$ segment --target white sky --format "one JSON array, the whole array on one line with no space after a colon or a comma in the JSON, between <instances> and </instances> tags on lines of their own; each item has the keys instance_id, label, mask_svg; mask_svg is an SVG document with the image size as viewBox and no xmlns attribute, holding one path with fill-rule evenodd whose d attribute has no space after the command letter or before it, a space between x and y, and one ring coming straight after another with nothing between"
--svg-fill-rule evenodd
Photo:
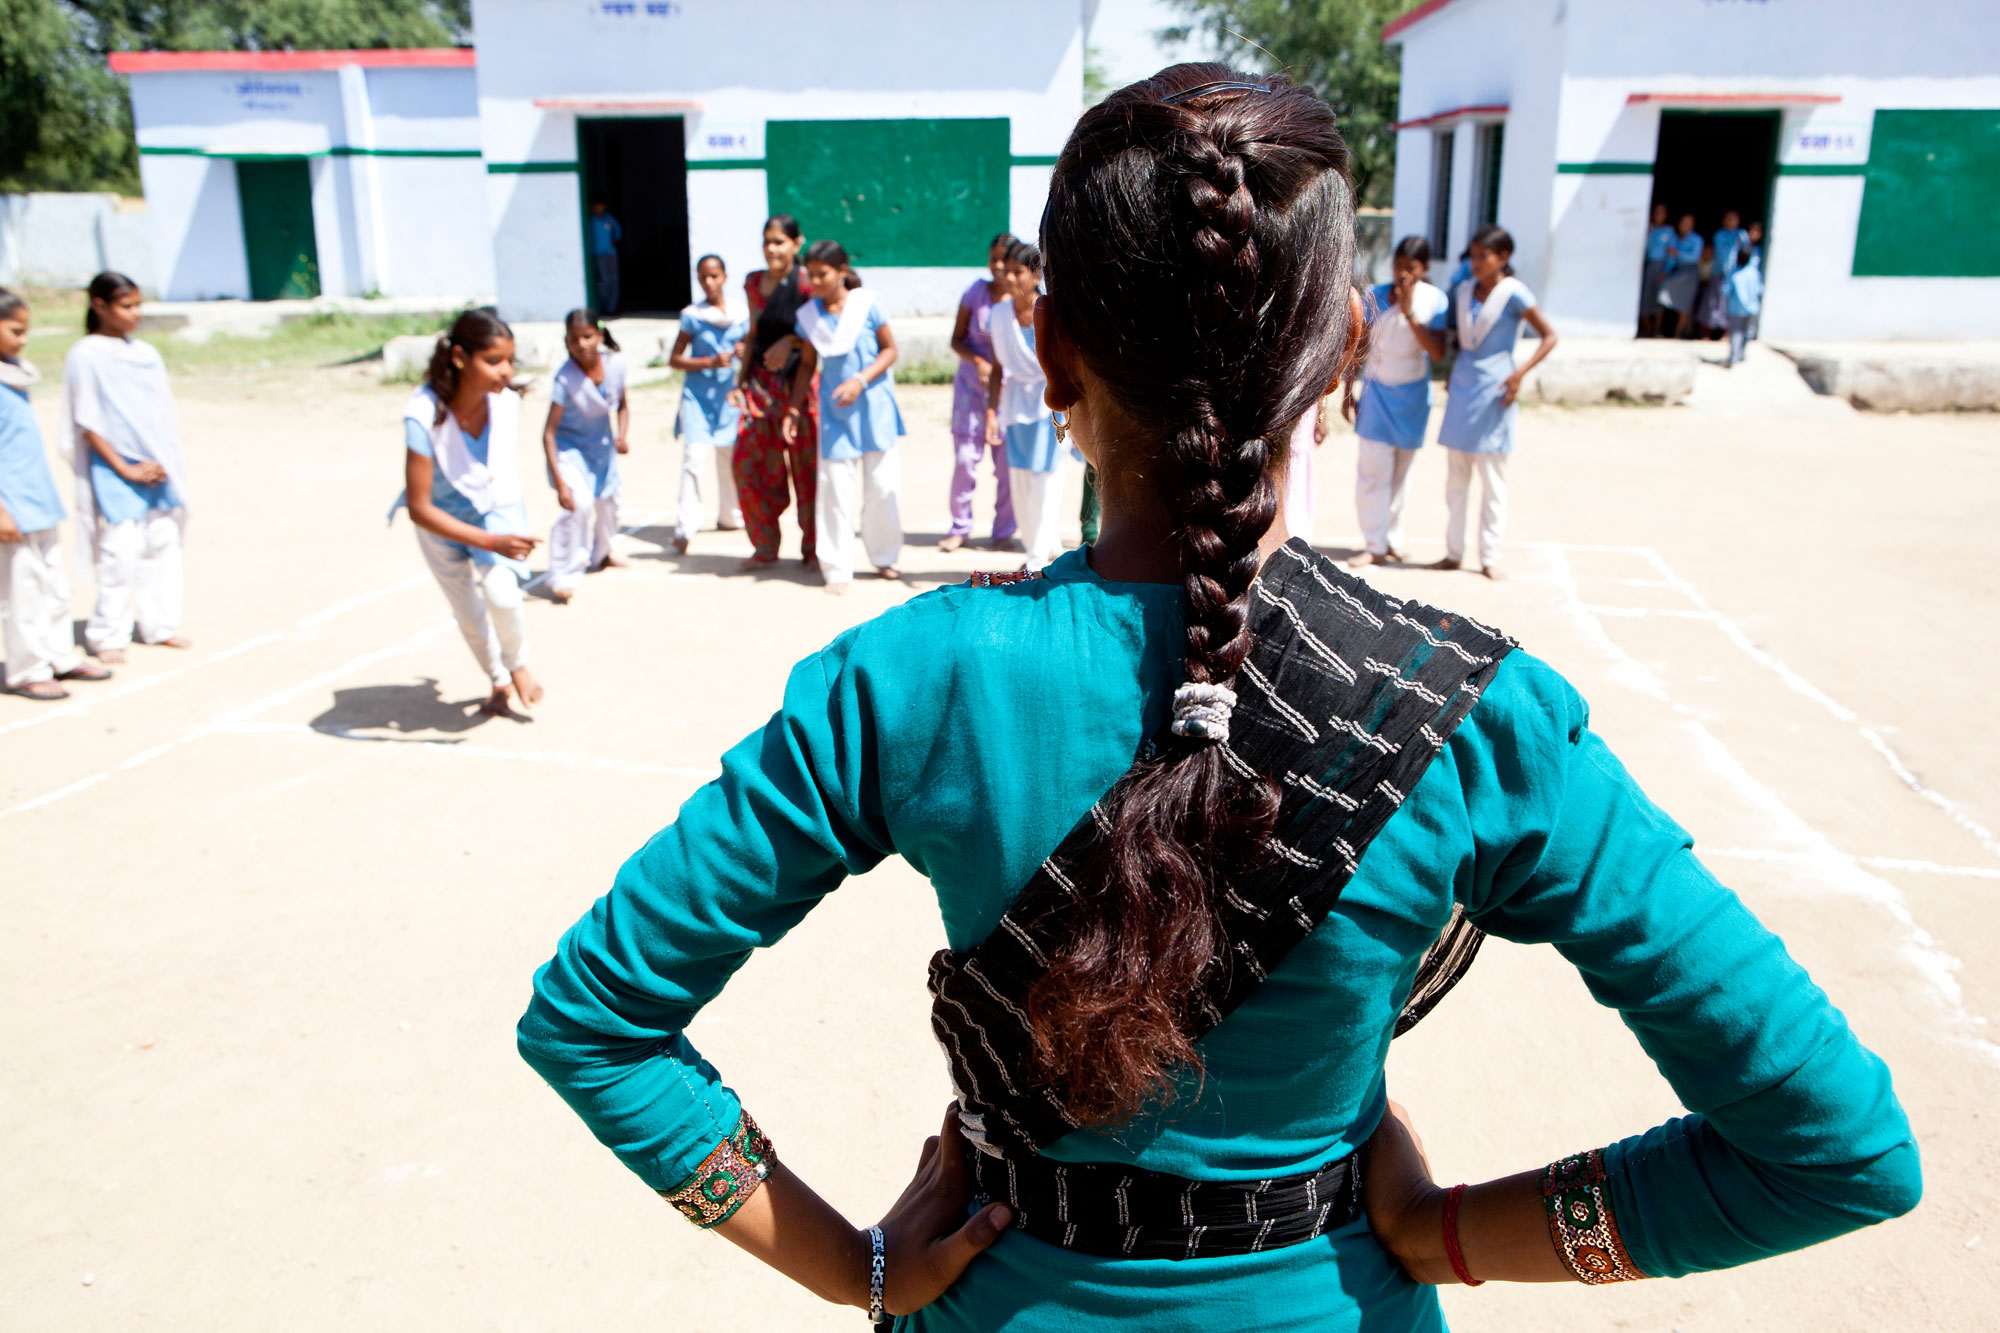
<instances>
[{"instance_id":1,"label":"white sky","mask_svg":"<svg viewBox=\"0 0 2000 1333\"><path fill-rule=\"evenodd\" d=\"M1087 40L1105 67L1110 85L1115 88L1151 75L1164 66L1185 59L1199 58L1205 52L1196 41L1183 50L1163 48L1152 35L1155 30L1187 22L1182 12L1167 0L1102 0Z\"/></svg>"}]
</instances>

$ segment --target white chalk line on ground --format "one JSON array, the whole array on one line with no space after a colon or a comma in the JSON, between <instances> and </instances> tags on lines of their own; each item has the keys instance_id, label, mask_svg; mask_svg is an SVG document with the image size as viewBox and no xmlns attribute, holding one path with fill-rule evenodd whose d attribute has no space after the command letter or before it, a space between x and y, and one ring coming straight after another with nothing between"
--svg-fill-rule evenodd
<instances>
[{"instance_id":1,"label":"white chalk line on ground","mask_svg":"<svg viewBox=\"0 0 2000 1333\"><path fill-rule=\"evenodd\" d=\"M450 620L423 629L396 644L359 655L336 668L316 674L296 684L252 702L233 707L192 728L178 738L137 753L108 770L91 775L0 812L0 820L46 807L96 785L117 772L132 770L207 735L223 732L254 719L257 715L319 689L355 671L391 657L401 655L456 627Z\"/></svg>"},{"instance_id":2,"label":"white chalk line on ground","mask_svg":"<svg viewBox=\"0 0 2000 1333\"><path fill-rule=\"evenodd\" d=\"M1672 708L1710 770L1736 790L1744 805L1765 815L1779 847L1752 851L1751 859L1789 861L1811 869L1826 887L1844 891L1877 905L1902 927L1907 935L1900 952L1964 1030L1961 1037L1988 1059L2000 1064L2000 1046L1975 1034L1987 1021L1967 1010L1956 974L1963 965L1915 921L1898 886L1870 871L1859 858L1844 852L1790 807L1775 790L1758 780L1686 705L1675 702L1657 674L1614 641L1580 596L1568 552L1580 550L1634 554L1634 548L1568 546L1560 543L1541 543L1573 621L1605 652L1626 684Z\"/></svg>"},{"instance_id":3,"label":"white chalk line on ground","mask_svg":"<svg viewBox=\"0 0 2000 1333\"><path fill-rule=\"evenodd\" d=\"M195 662L103 688L84 686L88 693L69 702L0 727L0 737L62 718L85 716L95 708L211 666L217 665L327 622L389 596L431 581L428 575L415 575L363 594L343 600L298 620L291 630L263 633Z\"/></svg>"},{"instance_id":4,"label":"white chalk line on ground","mask_svg":"<svg viewBox=\"0 0 2000 1333\"><path fill-rule=\"evenodd\" d=\"M1770 652L1756 644L1744 627L1718 611L1691 581L1678 573L1654 548L1544 542L1531 544L1549 550L1626 554L1647 560L1661 576L1661 582L1686 598L1696 609L1691 612L1585 606L1593 614L1642 616L1651 615L1678 615L1711 622L1744 654L1779 677L1790 689L1815 703L1858 733L1906 787L1949 817L1994 856L2000 859L2000 839L1960 804L1923 782L1876 728L1866 725L1855 711L1842 704Z\"/></svg>"},{"instance_id":5,"label":"white chalk line on ground","mask_svg":"<svg viewBox=\"0 0 2000 1333\"><path fill-rule=\"evenodd\" d=\"M303 739L373 742L385 750L507 762L552 764L572 768L587 768L635 776L670 776L708 781L720 776L720 769L669 765L566 751L520 750L449 740L379 734L345 728L319 728L308 724L245 721L214 728L218 733L283 736Z\"/></svg>"},{"instance_id":6,"label":"white chalk line on ground","mask_svg":"<svg viewBox=\"0 0 2000 1333\"><path fill-rule=\"evenodd\" d=\"M1950 877L1958 877L2000 881L2000 868L1956 866L1918 859L1877 856L1856 856L1851 859L1868 868ZM1766 848L1702 848L1701 855L1705 858L1729 859L1784 863L1803 862L1810 859L1809 854Z\"/></svg>"}]
</instances>

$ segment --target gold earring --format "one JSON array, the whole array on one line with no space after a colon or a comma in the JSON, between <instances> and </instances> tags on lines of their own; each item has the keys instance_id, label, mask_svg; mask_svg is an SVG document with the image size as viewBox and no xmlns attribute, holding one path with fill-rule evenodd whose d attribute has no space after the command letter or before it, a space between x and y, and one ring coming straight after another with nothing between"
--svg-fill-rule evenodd
<instances>
[{"instance_id":1,"label":"gold earring","mask_svg":"<svg viewBox=\"0 0 2000 1333\"><path fill-rule=\"evenodd\" d=\"M1069 430L1066 413L1052 413L1052 420L1056 437L1059 444L1068 444Z\"/></svg>"}]
</instances>

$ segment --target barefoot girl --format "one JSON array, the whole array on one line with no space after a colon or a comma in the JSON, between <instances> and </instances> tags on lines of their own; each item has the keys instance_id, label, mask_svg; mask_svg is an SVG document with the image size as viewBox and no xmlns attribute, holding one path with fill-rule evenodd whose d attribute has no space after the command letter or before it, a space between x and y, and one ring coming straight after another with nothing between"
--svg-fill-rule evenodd
<instances>
[{"instance_id":1,"label":"barefoot girl","mask_svg":"<svg viewBox=\"0 0 2000 1333\"><path fill-rule=\"evenodd\" d=\"M1373 288L1370 321L1370 351L1363 377L1355 428L1358 439L1356 505L1365 548L1349 562L1356 567L1401 559L1401 524L1409 466L1423 443L1431 407L1431 364L1445 356L1444 333L1449 302L1445 293L1426 281L1431 253L1427 239L1412 234L1398 243L1393 260L1393 280Z\"/></svg>"},{"instance_id":2,"label":"barefoot girl","mask_svg":"<svg viewBox=\"0 0 2000 1333\"><path fill-rule=\"evenodd\" d=\"M518 1048L650 1192L813 1293L908 1333L1443 1330L1437 1284L1507 1280L1602 1284L1740 1265L1907 1213L1922 1192L1918 1149L1887 1070L1771 932L1711 874L1590 726L1585 700L1550 666L1463 616L1388 598L1286 533L1278 501L1288 436L1361 349L1350 305L1355 206L1332 109L1282 78L1182 64L1084 110L1051 176L1042 242L1050 289L1035 318L1049 397L1102 478L1101 540L1027 579L936 588L843 632L792 671L779 708L631 859L535 975ZM743 966L856 876L897 855L932 883L946 950L896 952L874 938L858 965L929 976L932 1026L957 1095L902 1195L873 1226L847 1219L800 1174L807 1161L905 1161L910 1144L833 1131L798 1078L777 1137L694 1045L689 1028L727 986L785 984L773 967ZM1549 1105L1588 1096L1594 1071L1556 1041L1563 1021L1487 978L1485 1022L1552 1039L1530 1098L1464 1100L1460 1128L1529 1170L1464 1185L1434 1182L1386 1074L1392 1034L1438 999L1480 931L1555 946L1696 1113L1537 1165ZM794 1050L832 1043L877 1098L927 1096L865 1064L896 1012L857 1011L844 1025L802 1013L733 1045L768 1090ZM1679 1296L1612 1286L1589 1296L1599 1328ZM603 1274L580 1262L545 1278L587 1293ZM1517 1293L1486 1304L1485 1322L1519 1327Z\"/></svg>"},{"instance_id":3,"label":"barefoot girl","mask_svg":"<svg viewBox=\"0 0 2000 1333\"><path fill-rule=\"evenodd\" d=\"M821 570L828 592L844 593L854 574L853 548L857 510L865 553L883 578L895 581L902 540L899 506L899 461L895 445L905 429L894 395L892 371L898 350L884 312L849 264L848 254L838 242L822 239L809 246L804 262L813 296L798 313L796 328L803 355L782 426L788 443L804 434L807 420L807 399L817 376L819 419L817 510Z\"/></svg>"},{"instance_id":4,"label":"barefoot girl","mask_svg":"<svg viewBox=\"0 0 2000 1333\"><path fill-rule=\"evenodd\" d=\"M1464 557L1467 501L1474 472L1479 474L1482 492L1479 526L1479 553L1482 572L1491 579L1499 579L1499 546L1506 523L1506 465L1513 448L1518 393L1527 374L1554 350L1558 337L1526 286L1514 277L1509 261L1514 248L1510 233L1491 224L1474 235L1470 248L1471 276L1456 287L1451 296L1460 348L1450 376L1439 442L1448 452L1446 555L1430 567L1443 570L1460 568ZM1514 352L1522 322L1534 328L1541 337L1525 365L1515 366Z\"/></svg>"},{"instance_id":5,"label":"barefoot girl","mask_svg":"<svg viewBox=\"0 0 2000 1333\"><path fill-rule=\"evenodd\" d=\"M818 395L807 393L805 407L788 431L784 424L796 381L804 374L810 388L810 373L800 370L801 356L793 332L799 310L809 297L798 257L802 236L797 221L788 214L776 214L766 221L762 238L767 270L747 277L745 289L754 334L738 372L738 400L742 413L733 462L745 528L754 552L742 568L754 571L779 560L780 518L794 496L801 535L801 565L817 569L815 498L818 448Z\"/></svg>"},{"instance_id":6,"label":"barefoot girl","mask_svg":"<svg viewBox=\"0 0 2000 1333\"><path fill-rule=\"evenodd\" d=\"M537 703L544 692L529 670L522 588L527 572L524 562L539 541L529 536L518 473L517 442L521 411L520 395L511 387L515 343L510 328L488 309L464 311L438 341L424 381L407 403L404 417L406 498L424 559L443 590L467 644L492 685L484 711L502 716L509 711L509 689L524 707Z\"/></svg>"},{"instance_id":7,"label":"barefoot girl","mask_svg":"<svg viewBox=\"0 0 2000 1333\"><path fill-rule=\"evenodd\" d=\"M27 303L15 293L0 288L0 622L4 622L5 687L29 698L48 701L69 697L62 680L108 680L112 672L86 660L75 641L69 580L60 549L59 524L66 515L47 458L41 432L28 400L29 389L41 379L38 370L22 356L29 334L30 312Z\"/></svg>"},{"instance_id":8,"label":"barefoot girl","mask_svg":"<svg viewBox=\"0 0 2000 1333\"><path fill-rule=\"evenodd\" d=\"M747 318L727 306L725 265L720 257L711 253L700 258L695 269L704 298L682 310L679 330L668 363L683 372L683 391L675 429L684 444L674 540L675 549L684 554L700 526L703 510L700 479L703 463L713 460L718 494L718 529L727 531L741 527L743 520L733 473L733 456L741 413L733 389L736 378L735 366L748 330Z\"/></svg>"},{"instance_id":9,"label":"barefoot girl","mask_svg":"<svg viewBox=\"0 0 2000 1333\"><path fill-rule=\"evenodd\" d=\"M992 307L988 323L995 362L989 391L995 407L989 414L989 435L995 445L1004 448L1028 570L1039 570L1063 551L1060 533L1066 448L1058 439L1043 395L1047 383L1035 354L1034 309L1040 294L1042 259L1038 246L1017 240L1008 247L1001 296Z\"/></svg>"},{"instance_id":10,"label":"barefoot girl","mask_svg":"<svg viewBox=\"0 0 2000 1333\"><path fill-rule=\"evenodd\" d=\"M593 309L578 308L565 317L565 344L570 356L554 376L542 440L548 468L561 510L551 530L548 581L552 600L567 605L586 572L625 564L611 549L618 530L620 482L618 456L628 452L629 413L624 359L614 338Z\"/></svg>"},{"instance_id":11,"label":"barefoot girl","mask_svg":"<svg viewBox=\"0 0 2000 1333\"><path fill-rule=\"evenodd\" d=\"M86 644L103 662L122 662L135 634L140 642L180 648L191 646L179 633L183 602L183 550L189 495L176 410L162 357L153 346L132 336L140 321L142 298L137 285L123 274L106 271L91 280L85 336L74 344L65 359L66 405L71 429L79 529L93 542L98 591L95 609L85 629Z\"/></svg>"},{"instance_id":12,"label":"barefoot girl","mask_svg":"<svg viewBox=\"0 0 2000 1333\"><path fill-rule=\"evenodd\" d=\"M961 296L950 346L960 362L954 379L951 424L954 464L949 493L951 528L938 547L945 552L959 550L971 537L974 517L973 503L980 460L992 446L996 488L996 507L991 539L996 549L1009 542L1017 532L1008 465L1001 449L990 445L987 436L988 392L994 352L989 323L991 308L1006 297L1005 267L1007 254L1017 238L1002 232L988 244L989 277L976 279Z\"/></svg>"}]
</instances>

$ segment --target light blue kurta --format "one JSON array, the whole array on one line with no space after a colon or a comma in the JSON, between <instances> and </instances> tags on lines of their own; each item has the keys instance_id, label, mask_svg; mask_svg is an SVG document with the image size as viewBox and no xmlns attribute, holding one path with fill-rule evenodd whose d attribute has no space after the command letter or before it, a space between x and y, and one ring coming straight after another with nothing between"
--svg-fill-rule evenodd
<instances>
[{"instance_id":1,"label":"light blue kurta","mask_svg":"<svg viewBox=\"0 0 2000 1333\"><path fill-rule=\"evenodd\" d=\"M733 364L710 369L684 372L683 391L675 432L690 442L721 447L734 445L741 411L727 399L736 385L737 371ZM748 319L740 319L725 327L685 311L680 322L680 332L690 336L687 354L699 357L726 355L749 334Z\"/></svg>"},{"instance_id":2,"label":"light blue kurta","mask_svg":"<svg viewBox=\"0 0 2000 1333\"><path fill-rule=\"evenodd\" d=\"M434 460L431 503L447 515L494 534L527 535L528 525L524 501L503 505L490 512L481 512L467 496L451 485L440 468L436 467L431 437L421 423L405 418L405 445L408 451ZM468 555L474 564L484 566L503 564L514 570L523 579L528 578L528 568L524 561L511 559L489 550L440 538ZM478 435L464 434L468 453L483 465L487 460L492 426L490 415L486 428Z\"/></svg>"},{"instance_id":3,"label":"light blue kurta","mask_svg":"<svg viewBox=\"0 0 2000 1333\"><path fill-rule=\"evenodd\" d=\"M1523 287L1510 293L1506 307L1475 352L1460 348L1448 381L1447 400L1439 434L1439 443L1446 448L1473 453L1511 454L1518 404L1504 404L1505 382L1515 371L1514 353L1523 317L1537 302ZM1483 304L1474 296L1475 284L1469 280L1453 290L1454 316L1458 302L1469 302L1473 318L1477 318Z\"/></svg>"},{"instance_id":4,"label":"light blue kurta","mask_svg":"<svg viewBox=\"0 0 2000 1333\"><path fill-rule=\"evenodd\" d=\"M44 441L26 392L9 386L0 387L0 501L17 528L26 535L55 528L67 515L47 459Z\"/></svg>"},{"instance_id":5,"label":"light blue kurta","mask_svg":"<svg viewBox=\"0 0 2000 1333\"><path fill-rule=\"evenodd\" d=\"M1363 439L1388 444L1400 449L1413 450L1422 446L1428 423L1432 392L1429 374L1402 384L1385 384L1364 374L1356 417L1355 433ZM1371 291L1370 324L1399 311L1394 304L1392 283L1377 284ZM1424 326L1429 329L1443 331L1449 314L1448 302Z\"/></svg>"},{"instance_id":6,"label":"light blue kurta","mask_svg":"<svg viewBox=\"0 0 2000 1333\"><path fill-rule=\"evenodd\" d=\"M1350 1152L1370 1135L1385 1107L1384 1055L1420 956L1458 902L1498 938L1555 944L1604 1004L1616 1006L1692 1114L1608 1150L1609 1187L1627 1248L1642 1271L1662 1276L1747 1262L1907 1210L1919 1192L1918 1156L1886 1071L1772 935L1694 858L1687 835L1649 801L1589 727L1585 702L1547 665L1518 651L1373 845L1331 914L1201 1046L1208 1082L1192 1106L1115 1134L1075 1132L1050 1147L1052 1158L1127 1162L1204 1180L1300 1173ZM610 892L562 939L518 1028L520 1051L634 1172L655 1190L680 1187L739 1116L740 1102L684 1032L756 948L774 944L840 882L897 853L934 885L945 938L959 950L983 940L1040 863L1165 722L1185 643L1179 586L1105 582L1077 549L1048 565L1045 579L1004 587L935 589L846 632L793 669L781 710L723 758L723 771L622 867ZM904 1329L1111 1333L1220 1329L1417 1330L1442 1327L1434 1290L1406 1280L1360 1222L1310 1243L1246 1256L1137 1262L1073 1254L1011 1231ZM1551 1032L1545 1085L1563 1097L1592 1076ZM923 970L925 957L867 955L854 967ZM859 1146L894 1160L911 1144ZM1492 1111L1532 1119L1529 1105Z\"/></svg>"},{"instance_id":7,"label":"light blue kurta","mask_svg":"<svg viewBox=\"0 0 2000 1333\"><path fill-rule=\"evenodd\" d=\"M860 374L872 363L881 350L877 333L888 321L878 304L871 308L854 346L844 354L822 357L819 369L820 418L819 423L820 458L831 461L855 460L865 454L893 449L906 430L894 395L893 367L868 385L853 403L843 409L835 403L833 393L841 383ZM814 297L803 309L794 330L801 339L807 338L803 317L808 309L821 318L836 321Z\"/></svg>"},{"instance_id":8,"label":"light blue kurta","mask_svg":"<svg viewBox=\"0 0 2000 1333\"><path fill-rule=\"evenodd\" d=\"M595 387L574 360L567 360L554 376L551 385L551 406L564 409L556 429L558 458L571 478L582 481L591 493L576 497L580 503L619 494L621 484L616 447L616 415L618 403L609 399L623 393L624 375L620 353L606 350L600 354L604 370L604 384ZM479 456L484 462L484 441Z\"/></svg>"}]
</instances>

